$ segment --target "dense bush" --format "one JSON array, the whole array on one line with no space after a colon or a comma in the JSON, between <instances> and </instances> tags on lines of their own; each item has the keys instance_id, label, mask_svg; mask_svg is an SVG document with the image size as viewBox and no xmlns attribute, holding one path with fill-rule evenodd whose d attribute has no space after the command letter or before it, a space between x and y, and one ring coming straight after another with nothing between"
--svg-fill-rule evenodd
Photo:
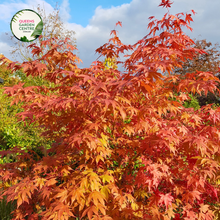
<instances>
[{"instance_id":1,"label":"dense bush","mask_svg":"<svg viewBox=\"0 0 220 220\"><path fill-rule=\"evenodd\" d=\"M50 147L52 142L43 138L39 135L44 131L31 123L29 126L24 126L25 122L19 122L17 116L15 115L23 111L22 105L24 104L23 102L10 106L13 99L4 94L3 93L4 89L2 88L5 86L9 86L9 87L14 85L18 82L24 82L28 86L41 85L46 82L41 79L33 79L33 77L28 77L20 70L13 75L10 70L7 70L6 66L1 66L0 70L0 77L4 77L5 81L4 85L0 85L0 150L6 150L13 147L20 146L24 150L28 151L28 148L37 152L39 156L43 156L41 147L44 146L48 149ZM0 159L0 163L6 162L10 162L14 161L15 157L10 156Z\"/></svg>"}]
</instances>

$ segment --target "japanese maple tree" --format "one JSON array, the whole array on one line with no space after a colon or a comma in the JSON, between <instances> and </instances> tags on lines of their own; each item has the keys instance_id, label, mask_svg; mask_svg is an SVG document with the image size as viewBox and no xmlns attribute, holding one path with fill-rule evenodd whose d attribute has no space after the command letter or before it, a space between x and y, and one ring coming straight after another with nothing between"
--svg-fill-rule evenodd
<instances>
[{"instance_id":1,"label":"japanese maple tree","mask_svg":"<svg viewBox=\"0 0 220 220\"><path fill-rule=\"evenodd\" d=\"M55 38L42 41L40 47L33 44L29 46L34 54L39 54L47 44L52 44L52 48L39 59L17 65L13 62L9 67L14 71L22 68L28 75L39 76L56 84L52 87L40 86L24 87L23 83L5 89L5 93L14 97L13 103L24 102L24 112L19 113L20 119L28 123L38 123L46 130L41 136L55 140L52 148L48 150L42 159L35 160L31 151L27 152L21 150L18 146L10 151L0 152L2 156L12 153L20 153L15 163L4 164L0 166L1 188L9 201L17 200L17 208L14 212L14 219L51 219L55 220L80 219L108 220L135 219L214 219L214 212L218 210L219 189L215 182L219 177L220 143L220 108L213 109L208 105L196 110L183 108L183 102L189 99L187 93L215 92L219 79L209 72L198 71L186 74L184 79L172 73L174 67L180 67L185 58L190 59L198 52L202 54L206 52L192 47L195 42L182 32L181 27L185 26L190 29L191 15L182 13L171 15L168 11L160 21L150 16L149 33L134 45L124 45L120 40L115 29L111 33L113 38L95 51L107 59L117 59L116 63L124 64L125 72L121 72L116 68L106 68L104 62L96 61L88 68L77 68L78 57L71 52L76 48L68 44L68 39L61 41ZM132 52L124 62L120 61L120 56L126 51ZM160 6L168 8L173 4L168 0L162 0ZM172 100L174 91L178 91L178 101ZM123 25L120 21L116 25Z\"/></svg>"}]
</instances>

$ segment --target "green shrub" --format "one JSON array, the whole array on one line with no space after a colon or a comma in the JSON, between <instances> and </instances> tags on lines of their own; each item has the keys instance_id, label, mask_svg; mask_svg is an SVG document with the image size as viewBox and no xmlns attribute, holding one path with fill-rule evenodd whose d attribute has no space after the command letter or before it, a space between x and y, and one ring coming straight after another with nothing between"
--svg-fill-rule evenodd
<instances>
[{"instance_id":1,"label":"green shrub","mask_svg":"<svg viewBox=\"0 0 220 220\"><path fill-rule=\"evenodd\" d=\"M3 220L11 220L12 218L11 212L15 210L16 206L16 202L14 201L15 202L11 202L7 203L6 197L4 196L3 200L0 201L0 219Z\"/></svg>"},{"instance_id":2,"label":"green shrub","mask_svg":"<svg viewBox=\"0 0 220 220\"><path fill-rule=\"evenodd\" d=\"M191 94L189 94L189 96L191 99L192 100L185 101L183 105L185 108L195 108L193 109L198 110L200 107L199 102L196 98L196 97Z\"/></svg>"}]
</instances>

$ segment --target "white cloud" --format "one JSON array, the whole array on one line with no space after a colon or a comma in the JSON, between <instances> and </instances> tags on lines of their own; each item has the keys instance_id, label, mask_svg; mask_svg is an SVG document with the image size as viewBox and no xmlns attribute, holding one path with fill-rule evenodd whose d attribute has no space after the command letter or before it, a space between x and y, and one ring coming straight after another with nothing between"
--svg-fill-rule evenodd
<instances>
[{"instance_id":1,"label":"white cloud","mask_svg":"<svg viewBox=\"0 0 220 220\"><path fill-rule=\"evenodd\" d=\"M31 0L26 0L27 4L29 8L34 9L36 10L39 4L40 6L40 7L44 9L46 14L48 14L52 13L54 9L53 8L50 4L43 0L33 0L35 1Z\"/></svg>"},{"instance_id":2,"label":"white cloud","mask_svg":"<svg viewBox=\"0 0 220 220\"><path fill-rule=\"evenodd\" d=\"M122 4L121 6L113 7L106 9L102 8L101 6L97 7L93 16L90 20L88 27L83 27L79 25L69 23L67 25L69 29L72 29L76 32L77 46L79 50L80 57L83 61L83 66L88 67L99 56L95 54L95 50L99 47L105 43L107 43L110 37L110 32L115 28L115 24L119 21L123 22L122 23L122 28L119 26L116 28L119 32L118 36L124 44L133 44L143 37L148 33L147 28L148 21L148 17L152 15L152 9L158 14L157 4L153 3L149 3L149 1L138 0L134 0L128 4Z\"/></svg>"},{"instance_id":3,"label":"white cloud","mask_svg":"<svg viewBox=\"0 0 220 220\"><path fill-rule=\"evenodd\" d=\"M4 4L0 4L0 15L1 13L0 19L1 21L8 22L9 18L11 21L11 19L16 12L24 8L27 8L28 6L27 4L23 3L2 3Z\"/></svg>"},{"instance_id":4,"label":"white cloud","mask_svg":"<svg viewBox=\"0 0 220 220\"><path fill-rule=\"evenodd\" d=\"M63 22L67 22L71 16L70 17L70 12L69 1L67 0L63 0L63 1L60 8L60 18L61 18Z\"/></svg>"},{"instance_id":5,"label":"white cloud","mask_svg":"<svg viewBox=\"0 0 220 220\"><path fill-rule=\"evenodd\" d=\"M4 42L0 42L0 46L1 50L0 53L4 54L6 57L9 57L9 51L11 48L8 44Z\"/></svg>"},{"instance_id":6,"label":"white cloud","mask_svg":"<svg viewBox=\"0 0 220 220\"><path fill-rule=\"evenodd\" d=\"M0 11L1 17L0 15L0 20L7 22L12 18L14 14L20 10L25 9L36 9L38 5L44 6L45 10L47 13L51 13L53 11L53 7L49 4L46 2L42 0L26 0L26 3L21 3L7 2L5 1L4 3L0 4Z\"/></svg>"},{"instance_id":7,"label":"white cloud","mask_svg":"<svg viewBox=\"0 0 220 220\"><path fill-rule=\"evenodd\" d=\"M110 32L115 26L115 22L122 21L122 28L118 26L117 29L119 32L118 36L119 36L123 44L133 44L148 34L147 26L149 22L148 17L153 16L160 20L166 12L166 8L158 7L160 0L149 1L147 0L134 0L127 4L122 4L121 6L113 7L107 9L100 7L102 6L97 7L94 14L89 21L89 23L86 27L82 27L80 24L68 23L70 16L69 5L67 0L63 0L60 10L60 16L64 22L66 28L70 30L74 30L76 33L75 37L77 41L78 52L84 64L79 67L87 67L99 56L95 54L95 50L103 44L108 42ZM220 25L219 12L220 4L220 0L212 0L211 2L207 0L179 0L174 2L170 9L170 13L174 14L182 12L189 12L193 8L197 13L196 15L191 17L195 20L191 25L194 30L192 33L186 29L182 29L192 38L207 39L207 41L211 41L216 44L220 38L220 33L219 29ZM3 20L6 20L12 16L13 12L18 10L18 4L12 3L10 4L4 4L5 6L3 14L8 16ZM42 0L35 0L34 5L40 4L43 5L49 15L53 10L52 6ZM27 0L25 4L20 4L20 8L24 8L26 5L30 7L34 4L32 0ZM0 6L0 12L3 10Z\"/></svg>"},{"instance_id":8,"label":"white cloud","mask_svg":"<svg viewBox=\"0 0 220 220\"><path fill-rule=\"evenodd\" d=\"M88 67L94 59L94 53L95 49L108 41L110 32L114 27L115 23L118 21L122 21L123 28L117 27L121 41L125 44L133 44L135 43L149 33L147 26L149 22L148 17L153 16L160 20L167 11L166 9L158 6L161 1L159 0L150 1L144 0L134 0L130 3L115 7L111 7L110 9L105 9L100 6L96 8L94 16L91 18L88 26L84 28L76 29L76 37L78 44L78 48L84 53L81 53L81 59L85 61L84 64ZM194 21L191 25L194 30L192 33L187 28L182 29L192 38L206 39L215 43L219 41L220 37L220 25L219 14L220 2L219 0L215 0L211 2L207 0L180 0L173 3L169 12L172 14L183 12L191 13L192 8L198 13L193 17ZM69 24L69 27L75 27L75 24Z\"/></svg>"}]
</instances>

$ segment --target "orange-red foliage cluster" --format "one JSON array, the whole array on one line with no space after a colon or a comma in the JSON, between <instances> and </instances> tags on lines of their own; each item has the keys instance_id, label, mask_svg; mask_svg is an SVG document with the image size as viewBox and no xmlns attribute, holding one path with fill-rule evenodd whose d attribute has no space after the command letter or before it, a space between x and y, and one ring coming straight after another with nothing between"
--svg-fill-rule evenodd
<instances>
[{"instance_id":1,"label":"orange-red foliage cluster","mask_svg":"<svg viewBox=\"0 0 220 220\"><path fill-rule=\"evenodd\" d=\"M184 92L214 92L219 79L209 72L195 72L187 74L185 79L180 79L179 75L172 75L173 68L181 65L180 61L186 58L192 58L196 52L205 53L204 51L190 47L195 43L181 31L181 27L185 26L190 29L191 14L185 14L181 13L174 16L166 13L161 20L153 20L149 23L150 33L133 45L124 45L117 36L116 31L112 32L113 36L108 43L97 49L98 53L108 58L116 57L128 50L132 51L131 55L122 63L127 72L123 73L116 69L106 69L102 62L93 63L90 68L79 69L75 62L80 60L71 51L75 49L68 45L68 38L63 43L57 39L50 39L42 42L40 47L31 44L32 54L40 54L44 46L52 43L53 47L39 59L19 65L13 63L8 66L14 70L23 68L23 71L34 76L41 76L55 83L55 87L48 88L44 86L24 87L22 83L5 89L5 93L14 97L14 103L24 101L24 112L20 113L21 119L40 123L47 131L41 135L47 137L54 138L55 142L52 148L46 151L46 156L37 161L28 153L17 148L7 152L2 151L1 156L11 152L20 152L15 163L0 165L0 175L4 192L9 201L17 200L17 208L14 213L14 219L51 219L56 220L79 219L99 220L146 219L213 219L214 206L209 203L218 203L219 189L216 182L219 177L220 143L220 108L213 110L209 104L198 110L186 109L182 106L183 102L190 98ZM174 90L179 92L178 101L172 100ZM161 6L170 8L170 1L163 0ZM63 51L58 53L58 47ZM161 72L170 74L165 76ZM162 32L156 36L157 31Z\"/></svg>"}]
</instances>

